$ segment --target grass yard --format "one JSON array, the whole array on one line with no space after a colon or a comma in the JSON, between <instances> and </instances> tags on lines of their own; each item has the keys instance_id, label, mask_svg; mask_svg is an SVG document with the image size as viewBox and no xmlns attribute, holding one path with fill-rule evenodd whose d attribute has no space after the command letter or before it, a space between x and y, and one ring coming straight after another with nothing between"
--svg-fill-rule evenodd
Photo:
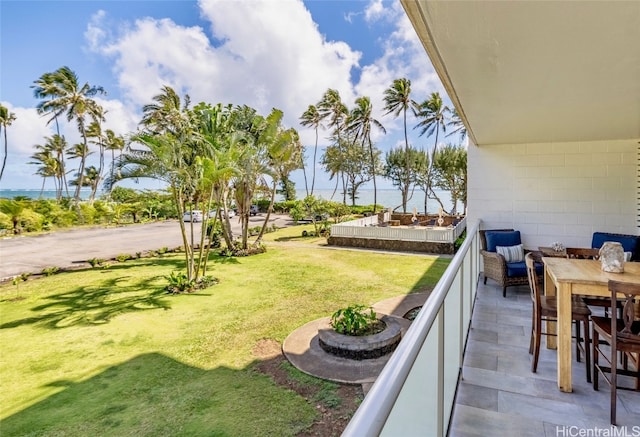
<instances>
[{"instance_id":1,"label":"grass yard","mask_svg":"<svg viewBox=\"0 0 640 437\"><path fill-rule=\"evenodd\" d=\"M36 436L157 436L161 435L218 436L293 436L309 428L318 415L315 407L295 392L274 383L272 379L255 370L258 360L252 351L258 343L267 339L281 343L289 333L308 321L329 315L338 308L354 303L371 304L389 297L432 288L450 261L433 257L384 254L360 251L329 250L313 247L324 239L299 239L301 226L268 234L267 240L311 243L286 245L267 242L268 252L247 258L211 257L209 273L221 280L219 284L191 295L166 295L163 276L183 267L183 258L177 254L116 264L108 268L65 273L0 288L0 434L4 437L21 435Z\"/></svg>"}]
</instances>

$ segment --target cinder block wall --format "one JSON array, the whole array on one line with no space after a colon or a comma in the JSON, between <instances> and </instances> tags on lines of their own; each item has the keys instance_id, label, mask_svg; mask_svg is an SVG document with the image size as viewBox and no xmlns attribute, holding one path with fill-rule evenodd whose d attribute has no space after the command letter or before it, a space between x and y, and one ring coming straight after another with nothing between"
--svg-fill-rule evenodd
<instances>
[{"instance_id":1,"label":"cinder block wall","mask_svg":"<svg viewBox=\"0 0 640 437\"><path fill-rule=\"evenodd\" d=\"M558 240L568 247L590 247L592 232L601 231L639 235L638 220L639 153L638 139L611 141L478 146L470 145L468 151L468 220L473 221L479 218L483 220L483 228L514 228L522 231L524 247L546 246Z\"/></svg>"}]
</instances>

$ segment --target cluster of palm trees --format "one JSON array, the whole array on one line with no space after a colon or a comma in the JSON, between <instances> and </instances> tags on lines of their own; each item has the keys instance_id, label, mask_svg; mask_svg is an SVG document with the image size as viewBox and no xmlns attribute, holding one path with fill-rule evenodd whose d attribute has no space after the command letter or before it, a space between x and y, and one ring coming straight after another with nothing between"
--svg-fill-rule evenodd
<instances>
[{"instance_id":1,"label":"cluster of palm trees","mask_svg":"<svg viewBox=\"0 0 640 437\"><path fill-rule=\"evenodd\" d=\"M288 180L290 172L302 167L302 149L296 130L282 127L283 112L275 108L266 116L259 115L256 110L247 106L215 105L200 103L191 109L189 96L182 98L170 86L165 86L160 94L153 97L153 103L144 106L140 130L130 136L128 149L115 161L115 172L106 181L107 188L124 179L147 177L165 182L169 189L180 218L186 211L200 210L205 212L202 229L198 237L193 224L180 223L185 250L188 281L196 281L205 274L209 248L205 243L207 236L211 239L216 223L220 223L227 250L236 253L249 250L248 237L250 211L254 198L259 193L270 196L271 206L275 200L278 184ZM228 210L231 204L236 205L242 226L242 235L239 242L232 236ZM261 230L253 245L258 248L269 219L268 211ZM216 210L217 214L212 218L213 226L208 226L209 218L206 212Z\"/></svg>"},{"instance_id":2,"label":"cluster of palm trees","mask_svg":"<svg viewBox=\"0 0 640 437\"><path fill-rule=\"evenodd\" d=\"M436 199L443 206L433 188L445 186L442 165L456 165L456 181L466 181L466 152L464 156L464 168L461 167L461 151L452 146L441 150L447 156L440 160L436 159L440 131L446 132L447 127L453 128L449 135L459 134L462 140L466 135L466 130L456 111L445 105L439 93L434 92L425 100L419 103L411 98L411 82L408 78L395 79L384 93L386 115L391 113L396 117L403 116L405 147L403 151L389 151L383 168L380 162L380 151L372 144L371 135L374 129L387 133L381 122L372 116L373 108L369 97L363 96L356 99L354 108L350 109L342 102L338 90L328 89L318 103L309 106L300 118L302 126L315 128L316 139L312 162L311 190L306 186L307 194L313 195L318 143L318 129L329 128L331 144L327 147L320 161L329 173L331 179L336 178L336 191L341 181L344 204L348 193L354 203L358 187L369 180L373 180L375 205L376 201L376 175L381 173L402 191L402 208L406 213L406 206L414 187L419 186L425 193L425 212L427 208L427 198ZM418 121L413 129L420 129L420 135L435 136L435 140L429 157L426 150L413 148L409 143L407 131L407 115L409 111ZM456 187L452 196L464 201L467 190ZM447 183L451 187L451 168L448 168ZM459 157L454 160L452 153ZM305 185L307 180L305 171Z\"/></svg>"},{"instance_id":3,"label":"cluster of palm trees","mask_svg":"<svg viewBox=\"0 0 640 437\"><path fill-rule=\"evenodd\" d=\"M88 83L81 84L76 74L69 67L63 66L55 71L43 74L33 85L34 96L40 100L37 106L38 114L48 117L47 124L55 122L56 134L45 138L44 143L35 145L36 152L31 156L31 163L38 166L36 173L43 177L42 190L48 178L53 178L58 199L69 196L69 186L76 186L73 198L77 204L80 200L81 188L91 187L90 202L95 198L99 186L105 177L105 167L104 156L106 151L110 150L113 164L116 151L123 151L125 144L124 137L115 134L111 129L103 130L102 124L105 120L105 109L97 103L94 96L106 93L101 86L92 86ZM58 118L63 116L70 122L76 122L82 142L71 145L60 131ZM87 166L87 158L92 152L90 145L97 147L99 155L99 166ZM67 176L70 172L67 168L65 157L69 159L79 159L79 164L74 175L68 181Z\"/></svg>"}]
</instances>

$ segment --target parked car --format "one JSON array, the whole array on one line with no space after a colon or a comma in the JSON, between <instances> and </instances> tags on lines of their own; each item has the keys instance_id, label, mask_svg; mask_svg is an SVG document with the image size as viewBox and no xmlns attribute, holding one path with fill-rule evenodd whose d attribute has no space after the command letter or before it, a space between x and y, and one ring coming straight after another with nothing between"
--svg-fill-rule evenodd
<instances>
[{"instance_id":1,"label":"parked car","mask_svg":"<svg viewBox=\"0 0 640 437\"><path fill-rule=\"evenodd\" d=\"M186 222L202 222L203 220L203 212L200 210L194 210L192 211L186 211L183 215L183 221Z\"/></svg>"},{"instance_id":2,"label":"parked car","mask_svg":"<svg viewBox=\"0 0 640 437\"><path fill-rule=\"evenodd\" d=\"M217 213L217 210L214 209L214 210L209 211L208 216L211 219L215 217ZM230 209L226 212L228 213L228 217L231 218L235 217L235 213L234 210ZM224 214L224 211L222 211L222 214Z\"/></svg>"},{"instance_id":3,"label":"parked car","mask_svg":"<svg viewBox=\"0 0 640 437\"><path fill-rule=\"evenodd\" d=\"M250 215L252 215L254 216L258 214L259 210L258 206L256 205L251 205L250 210Z\"/></svg>"}]
</instances>

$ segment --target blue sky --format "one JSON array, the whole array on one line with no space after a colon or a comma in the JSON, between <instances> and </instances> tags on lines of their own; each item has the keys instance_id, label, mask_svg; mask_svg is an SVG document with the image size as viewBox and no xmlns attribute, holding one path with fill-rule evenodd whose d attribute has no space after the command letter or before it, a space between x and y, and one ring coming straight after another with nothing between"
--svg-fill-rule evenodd
<instances>
[{"instance_id":1,"label":"blue sky","mask_svg":"<svg viewBox=\"0 0 640 437\"><path fill-rule=\"evenodd\" d=\"M136 129L142 107L167 83L182 94L189 93L192 102L247 104L266 115L274 106L285 112L284 125L298 129L311 157L315 133L299 125L298 118L309 104L315 104L329 87L339 90L344 102L351 107L358 96L365 95L371 98L377 119L387 128L387 135L374 137L377 146L384 152L402 143L401 121L383 113L383 92L397 77L411 78L413 99L422 101L434 90L446 96L429 60L398 1L298 0L229 0L59 1L1 0L0 5L0 102L16 114L17 119L8 129L9 152L7 165L0 188L38 188L43 180L33 174L37 166L26 164L36 145L55 132L35 111L36 101L30 87L42 74L66 65L76 72L81 83L103 86L108 94L97 99L107 111L105 127L124 135ZM74 124L63 126L62 131L71 144L80 141ZM431 147L434 140L417 136L415 130L410 141L416 146ZM316 186L331 189L335 184L321 173ZM292 176L298 188L304 188L302 172L298 171ZM320 149L328 144L321 133ZM378 187L391 188L391 184L378 182ZM152 182L140 187L156 188Z\"/></svg>"}]
</instances>

